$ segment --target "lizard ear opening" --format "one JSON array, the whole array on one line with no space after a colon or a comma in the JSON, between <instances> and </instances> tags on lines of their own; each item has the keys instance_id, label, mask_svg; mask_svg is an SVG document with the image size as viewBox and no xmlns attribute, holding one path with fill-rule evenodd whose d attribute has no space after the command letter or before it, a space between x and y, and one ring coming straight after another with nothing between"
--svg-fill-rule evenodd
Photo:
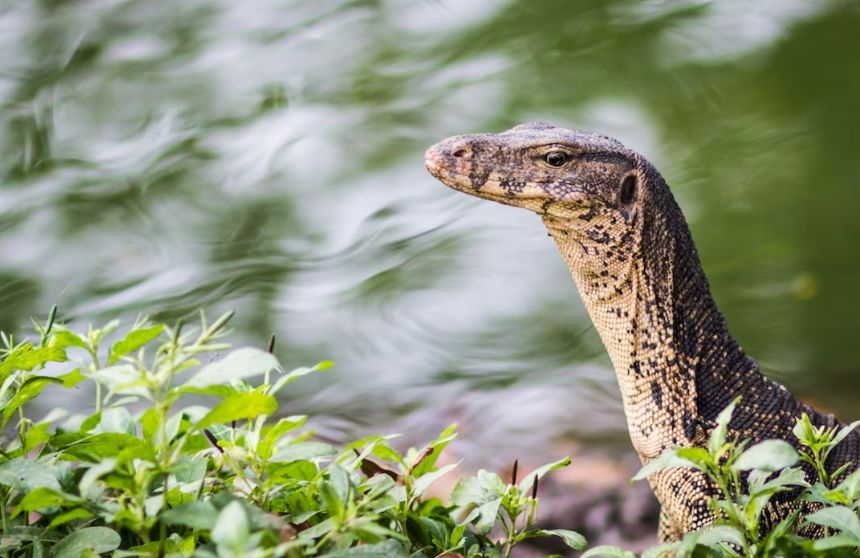
<instances>
[{"instance_id":1,"label":"lizard ear opening","mask_svg":"<svg viewBox=\"0 0 860 558\"><path fill-rule=\"evenodd\" d=\"M619 201L621 205L627 206L634 201L637 181L635 175L629 174L622 181L619 192Z\"/></svg>"}]
</instances>

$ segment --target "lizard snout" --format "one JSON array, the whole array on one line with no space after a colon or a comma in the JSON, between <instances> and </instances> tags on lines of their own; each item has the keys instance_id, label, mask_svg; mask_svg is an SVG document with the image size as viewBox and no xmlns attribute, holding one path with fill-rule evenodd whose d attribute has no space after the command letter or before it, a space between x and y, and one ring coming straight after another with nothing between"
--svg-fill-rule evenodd
<instances>
[{"instance_id":1,"label":"lizard snout","mask_svg":"<svg viewBox=\"0 0 860 558\"><path fill-rule=\"evenodd\" d=\"M468 162L471 149L468 139L462 136L455 136L446 139L430 147L425 153L425 164L429 172L436 178L450 186L452 178L463 173Z\"/></svg>"}]
</instances>

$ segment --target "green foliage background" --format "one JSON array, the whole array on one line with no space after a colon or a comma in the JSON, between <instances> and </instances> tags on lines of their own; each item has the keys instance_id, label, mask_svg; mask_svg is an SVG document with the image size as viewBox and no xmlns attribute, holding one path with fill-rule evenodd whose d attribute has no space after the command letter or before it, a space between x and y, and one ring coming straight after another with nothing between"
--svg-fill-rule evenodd
<instances>
[{"instance_id":1,"label":"green foliage background","mask_svg":"<svg viewBox=\"0 0 860 558\"><path fill-rule=\"evenodd\" d=\"M457 432L453 424L427 445L400 453L390 443L395 436L374 435L337 448L314 439L305 416L280 416L276 396L298 379L331 368L331 361L284 372L271 351L244 346L206 364L206 357L230 349L222 338L230 313L209 324L202 315L199 329L138 321L128 332L116 337L117 321L81 334L56 323L55 308L44 325L37 325L38 339L19 341L4 333L0 362L0 550L5 558L38 557L247 557L509 558L517 545L532 538L555 536L574 550L584 550L587 541L576 531L539 527L539 480L549 472L570 464L569 457L541 466L518 480L516 463L510 484L486 469L462 479L444 499L428 494L431 485L459 465L437 461ZM711 503L715 524L644 552L643 556L771 558L853 556L860 547L860 472L849 463L834 472L826 469L827 456L860 422L841 428L815 428L804 415L793 429L802 451L783 440L767 440L749 448L747 441L726 438L734 403L718 417L707 448L672 448L643 468L634 481L671 466L701 470L720 490ZM76 413L59 407L37 420L26 414L33 401L56 389L86 394L87 384L94 384L91 412ZM792 490L795 504L769 524L768 508L773 496ZM618 547L598 546L582 556L633 557ZM91 407L81 402L69 408Z\"/></svg>"},{"instance_id":2,"label":"green foliage background","mask_svg":"<svg viewBox=\"0 0 860 558\"><path fill-rule=\"evenodd\" d=\"M400 454L388 441L397 436L371 436L337 449L313 438L305 416L277 417L276 395L298 378L331 368L331 361L285 373L271 353L251 347L239 348L205 365L206 357L229 348L220 338L231 313L208 325L204 317L198 330L140 322L108 347L104 344L117 322L80 334L54 323L53 311L37 342L15 340L5 334L0 369L0 433L7 432L11 439L0 439L0 552L5 557L38 557L75 558L109 553L115 557L342 557L417 558L437 556L508 557L516 545L529 538L556 536L573 548L583 549L586 539L571 530L540 530L536 525L538 480L550 471L570 464L567 457L505 484L496 474L481 470L475 478L461 478L446 502L426 494L434 481L456 468L456 463L436 467L440 454L456 435L454 424L426 446ZM46 389L80 390L95 382L93 413L70 413L61 408L38 420L28 417L24 409ZM208 404L188 404L196 395Z\"/></svg>"}]
</instances>

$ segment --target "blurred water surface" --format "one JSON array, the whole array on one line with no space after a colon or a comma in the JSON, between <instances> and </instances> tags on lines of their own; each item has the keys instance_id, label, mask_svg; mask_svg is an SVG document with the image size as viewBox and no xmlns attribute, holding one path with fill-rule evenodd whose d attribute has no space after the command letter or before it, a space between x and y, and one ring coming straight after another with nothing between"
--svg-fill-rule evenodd
<instances>
[{"instance_id":1,"label":"blurred water surface","mask_svg":"<svg viewBox=\"0 0 860 558\"><path fill-rule=\"evenodd\" d=\"M663 172L687 213L715 294L735 334L769 374L819 404L856 418L860 381L860 297L858 151L860 144L860 9L856 2L789 0L662 1L602 0L551 1L221 0L100 1L12 0L0 5L0 326L7 331L26 327L30 315L58 304L65 319L81 322L142 314L174 320L198 309L238 311L233 324L244 341L262 346L270 331L278 332L278 356L290 366L332 357L336 371L296 385L288 410L321 414L331 435L359 430L404 430L417 439L455 420L462 423L465 456L474 463L493 466L526 452L552 452L554 442L627 447L612 370L560 258L535 215L457 195L435 182L423 169L423 149L449 134L499 130L535 119L608 133L646 154Z\"/></svg>"}]
</instances>

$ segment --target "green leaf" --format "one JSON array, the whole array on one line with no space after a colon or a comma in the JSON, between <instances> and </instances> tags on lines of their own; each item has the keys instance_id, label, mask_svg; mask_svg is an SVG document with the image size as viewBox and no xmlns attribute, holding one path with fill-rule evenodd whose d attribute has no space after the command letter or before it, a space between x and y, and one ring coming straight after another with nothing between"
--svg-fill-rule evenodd
<instances>
[{"instance_id":1,"label":"green leaf","mask_svg":"<svg viewBox=\"0 0 860 558\"><path fill-rule=\"evenodd\" d=\"M324 443L312 441L305 441L288 445L278 451L268 460L272 462L286 462L312 459L326 457L336 454L336 449L329 445Z\"/></svg>"},{"instance_id":2,"label":"green leaf","mask_svg":"<svg viewBox=\"0 0 860 558\"><path fill-rule=\"evenodd\" d=\"M402 455L393 448L391 446L386 440L381 440L373 445L372 454L373 455L383 460L399 464L405 468L406 464Z\"/></svg>"},{"instance_id":3,"label":"green leaf","mask_svg":"<svg viewBox=\"0 0 860 558\"><path fill-rule=\"evenodd\" d=\"M61 347L55 346L49 346L36 348L30 343L26 343L16 348L10 352L0 365L0 379L4 379L14 370L30 371L49 362L64 362L68 359L65 352Z\"/></svg>"},{"instance_id":4,"label":"green leaf","mask_svg":"<svg viewBox=\"0 0 860 558\"><path fill-rule=\"evenodd\" d=\"M837 486L837 490L841 491L846 496L848 500L856 500L860 494L860 469L857 469L849 475Z\"/></svg>"},{"instance_id":5,"label":"green leaf","mask_svg":"<svg viewBox=\"0 0 860 558\"><path fill-rule=\"evenodd\" d=\"M61 488L53 467L43 462L29 460L21 458L17 458L0 464L0 484L23 492L27 492L36 488L42 487L59 491Z\"/></svg>"},{"instance_id":6,"label":"green leaf","mask_svg":"<svg viewBox=\"0 0 860 558\"><path fill-rule=\"evenodd\" d=\"M59 384L63 384L62 380L54 377L44 376L32 376L26 380L20 388L3 408L3 425L15 411L26 403L39 395L47 385L52 383Z\"/></svg>"},{"instance_id":7,"label":"green leaf","mask_svg":"<svg viewBox=\"0 0 860 558\"><path fill-rule=\"evenodd\" d=\"M121 540L119 535L111 529L104 527L86 527L75 531L62 539L52 548L52 558L80 558L88 549L98 554L109 552L119 547Z\"/></svg>"},{"instance_id":8,"label":"green leaf","mask_svg":"<svg viewBox=\"0 0 860 558\"><path fill-rule=\"evenodd\" d=\"M208 460L203 456L183 455L171 469L178 483L188 483L202 481L206 475L208 464Z\"/></svg>"},{"instance_id":9,"label":"green leaf","mask_svg":"<svg viewBox=\"0 0 860 558\"><path fill-rule=\"evenodd\" d=\"M75 386L79 383L87 379L87 377L82 373L80 368L77 368L72 371L68 373L61 375L57 377L62 383L65 388L71 388Z\"/></svg>"},{"instance_id":10,"label":"green leaf","mask_svg":"<svg viewBox=\"0 0 860 558\"><path fill-rule=\"evenodd\" d=\"M686 447L684 448L679 448L675 451L676 455L680 458L696 464L703 467L710 460L710 455L706 449L698 447Z\"/></svg>"},{"instance_id":11,"label":"green leaf","mask_svg":"<svg viewBox=\"0 0 860 558\"><path fill-rule=\"evenodd\" d=\"M4 409L14 398L16 391L16 383L20 375L24 374L20 372L15 372L7 377L0 385L0 409ZM0 431L2 431L4 424L0 424Z\"/></svg>"},{"instance_id":12,"label":"green leaf","mask_svg":"<svg viewBox=\"0 0 860 558\"><path fill-rule=\"evenodd\" d=\"M844 533L816 540L813 544L813 549L820 551L825 551L836 548L847 547L860 547L860 540L852 535L844 534Z\"/></svg>"},{"instance_id":13,"label":"green leaf","mask_svg":"<svg viewBox=\"0 0 860 558\"><path fill-rule=\"evenodd\" d=\"M679 467L693 467L699 469L699 465L686 459L681 458L678 454L678 449L667 449L655 459L649 462L639 470L632 480L636 481L644 479L657 472L665 469Z\"/></svg>"},{"instance_id":14,"label":"green leaf","mask_svg":"<svg viewBox=\"0 0 860 558\"><path fill-rule=\"evenodd\" d=\"M194 427L199 430L215 424L222 424L237 420L253 418L262 415L270 415L277 410L276 400L272 397L256 391L238 393L224 400L203 417Z\"/></svg>"},{"instance_id":15,"label":"green leaf","mask_svg":"<svg viewBox=\"0 0 860 558\"><path fill-rule=\"evenodd\" d=\"M635 554L613 546L601 545L590 549L581 556L581 558L601 557L614 558L636 558Z\"/></svg>"},{"instance_id":16,"label":"green leaf","mask_svg":"<svg viewBox=\"0 0 860 558\"><path fill-rule=\"evenodd\" d=\"M310 540L319 538L324 536L331 531L334 525L332 518L328 518L306 529L299 532L299 537L303 539L308 539Z\"/></svg>"},{"instance_id":17,"label":"green leaf","mask_svg":"<svg viewBox=\"0 0 860 558\"><path fill-rule=\"evenodd\" d=\"M552 529L548 530L539 530L540 535L547 536L556 536L561 538L567 546L574 550L583 550L587 544L585 537L579 533L571 530L561 529Z\"/></svg>"},{"instance_id":18,"label":"green leaf","mask_svg":"<svg viewBox=\"0 0 860 558\"><path fill-rule=\"evenodd\" d=\"M18 525L8 525L6 529L0 533L0 552L7 554L11 551L15 550L25 544L34 543L39 546L41 541L44 537L44 530L38 527ZM20 556L20 554L14 554L14 556ZM32 556L36 556L35 551Z\"/></svg>"},{"instance_id":19,"label":"green leaf","mask_svg":"<svg viewBox=\"0 0 860 558\"><path fill-rule=\"evenodd\" d=\"M483 470L479 470L476 477L462 478L457 484L451 494L451 502L461 508L458 523L465 524L476 520L476 529L481 533L488 533L494 526L502 500L507 491L507 486L498 475Z\"/></svg>"},{"instance_id":20,"label":"green leaf","mask_svg":"<svg viewBox=\"0 0 860 558\"><path fill-rule=\"evenodd\" d=\"M94 462L98 462L107 457L115 457L121 452L126 452L126 457L135 457L150 461L154 460L155 455L153 447L145 442L133 436L121 433L100 433L78 440L63 448L61 454L65 459L80 460Z\"/></svg>"},{"instance_id":21,"label":"green leaf","mask_svg":"<svg viewBox=\"0 0 860 558\"><path fill-rule=\"evenodd\" d=\"M380 512L384 511L380 507L387 509L395 501L395 497L391 492L395 490L401 491L395 488L396 485L394 479L387 475L376 475L368 479L362 484L362 488L365 492L364 497L367 502L377 499L377 503L369 504L375 511Z\"/></svg>"},{"instance_id":22,"label":"green leaf","mask_svg":"<svg viewBox=\"0 0 860 558\"><path fill-rule=\"evenodd\" d=\"M166 437L168 442L173 440L178 434L183 422L187 417L189 413L193 411L193 407L186 407L186 408L169 417L164 425L164 434ZM160 427L154 434L152 438L153 443L157 445L162 444L162 433ZM201 416L204 416L208 409L205 409Z\"/></svg>"},{"instance_id":23,"label":"green leaf","mask_svg":"<svg viewBox=\"0 0 860 558\"><path fill-rule=\"evenodd\" d=\"M97 382L108 388L111 394L122 395L130 395L147 398L149 394L145 381L138 370L134 367L128 364L120 364L98 370L92 373L91 377Z\"/></svg>"},{"instance_id":24,"label":"green leaf","mask_svg":"<svg viewBox=\"0 0 860 558\"><path fill-rule=\"evenodd\" d=\"M158 433L161 423L161 417L154 407L150 407L141 414L139 421L143 438L153 444L155 435Z\"/></svg>"},{"instance_id":25,"label":"green leaf","mask_svg":"<svg viewBox=\"0 0 860 558\"><path fill-rule=\"evenodd\" d=\"M784 490L783 487L779 489L772 489L758 492L748 497L743 508L743 514L745 518L746 525L751 526L758 525L763 512L773 495Z\"/></svg>"},{"instance_id":26,"label":"green leaf","mask_svg":"<svg viewBox=\"0 0 860 558\"><path fill-rule=\"evenodd\" d=\"M716 455L726 442L727 429L733 413L742 398L739 396L721 412L719 414L716 419L716 425L711 434L709 442L709 449L712 454Z\"/></svg>"},{"instance_id":27,"label":"green leaf","mask_svg":"<svg viewBox=\"0 0 860 558\"><path fill-rule=\"evenodd\" d=\"M32 425L26 432L24 443L24 455L28 454L34 449L40 445L46 443L51 437L51 433L47 432L51 425L52 424L46 422Z\"/></svg>"},{"instance_id":28,"label":"green leaf","mask_svg":"<svg viewBox=\"0 0 860 558\"><path fill-rule=\"evenodd\" d=\"M224 508L220 513L211 532L211 538L218 546L223 546L236 552L242 550L247 546L250 534L247 516L241 504L237 501L233 501Z\"/></svg>"},{"instance_id":29,"label":"green leaf","mask_svg":"<svg viewBox=\"0 0 860 558\"><path fill-rule=\"evenodd\" d=\"M376 544L367 544L358 546L321 555L320 558L347 558L356 556L366 558L409 558L410 555L405 551L402 544L395 540L389 540Z\"/></svg>"},{"instance_id":30,"label":"green leaf","mask_svg":"<svg viewBox=\"0 0 860 558\"><path fill-rule=\"evenodd\" d=\"M413 465L412 472L412 476L419 477L432 470L445 447L457 436L456 432L457 424L455 423L448 426L437 438L426 447L432 448L432 452L426 455L419 464Z\"/></svg>"},{"instance_id":31,"label":"green leaf","mask_svg":"<svg viewBox=\"0 0 860 558\"><path fill-rule=\"evenodd\" d=\"M816 437L814 428L807 413L803 413L801 417L797 419L793 428L792 432L803 444L808 446L814 443Z\"/></svg>"},{"instance_id":32,"label":"green leaf","mask_svg":"<svg viewBox=\"0 0 860 558\"><path fill-rule=\"evenodd\" d=\"M519 484L520 491L524 493L531 489L536 479L540 479L551 471L566 467L571 463L570 457L566 457L551 463L539 467L525 476Z\"/></svg>"},{"instance_id":33,"label":"green leaf","mask_svg":"<svg viewBox=\"0 0 860 558\"><path fill-rule=\"evenodd\" d=\"M52 338L52 343L59 348L74 347L87 349L88 345L78 334L66 329L59 329L55 326Z\"/></svg>"},{"instance_id":34,"label":"green leaf","mask_svg":"<svg viewBox=\"0 0 860 558\"><path fill-rule=\"evenodd\" d=\"M378 543L390 539L398 539L408 543L408 538L398 532L378 524L376 518L372 516L361 516L350 521L349 526L350 532L355 534L359 539L367 543Z\"/></svg>"},{"instance_id":35,"label":"green leaf","mask_svg":"<svg viewBox=\"0 0 860 558\"><path fill-rule=\"evenodd\" d=\"M86 498L90 498L92 492L96 485L96 481L100 478L114 471L116 464L116 458L109 457L104 459L100 462L87 469L78 484L78 490L81 495Z\"/></svg>"},{"instance_id":36,"label":"green leaf","mask_svg":"<svg viewBox=\"0 0 860 558\"><path fill-rule=\"evenodd\" d=\"M84 503L83 499L60 491L42 487L38 487L27 493L21 500L18 505L18 511L36 511L48 508L66 505L79 505Z\"/></svg>"},{"instance_id":37,"label":"green leaf","mask_svg":"<svg viewBox=\"0 0 860 558\"><path fill-rule=\"evenodd\" d=\"M183 387L191 387L204 388L209 386L228 383L262 374L279 368L279 363L273 355L265 351L250 347L245 347L233 351L222 359L203 367L190 377Z\"/></svg>"},{"instance_id":38,"label":"green leaf","mask_svg":"<svg viewBox=\"0 0 860 558\"><path fill-rule=\"evenodd\" d=\"M308 481L312 481L317 477L318 471L318 467L313 462L304 460L300 460L281 463L270 463L267 469L272 479L272 482L282 482L287 479Z\"/></svg>"},{"instance_id":39,"label":"green leaf","mask_svg":"<svg viewBox=\"0 0 860 558\"><path fill-rule=\"evenodd\" d=\"M202 388L190 386L183 386L179 388L179 391L183 393L191 393L199 395L210 395L223 398L226 398L241 392L237 389L228 385L213 385Z\"/></svg>"},{"instance_id":40,"label":"green leaf","mask_svg":"<svg viewBox=\"0 0 860 558\"><path fill-rule=\"evenodd\" d=\"M328 473L329 480L336 491L339 498L343 501L348 501L352 488L352 484L347 471L336 463L332 463L327 471Z\"/></svg>"},{"instance_id":41,"label":"green leaf","mask_svg":"<svg viewBox=\"0 0 860 558\"><path fill-rule=\"evenodd\" d=\"M710 556L710 548L698 545L700 531L692 531L684 534L682 538L672 550L673 556L695 558L718 558ZM672 555L667 552L667 558ZM701 550L704 550L704 556L701 551Z\"/></svg>"},{"instance_id":42,"label":"green leaf","mask_svg":"<svg viewBox=\"0 0 860 558\"><path fill-rule=\"evenodd\" d=\"M458 466L460 462L456 462L442 467L435 471L427 473L415 480L412 489L413 498L417 499L421 497L432 484L437 480Z\"/></svg>"},{"instance_id":43,"label":"green leaf","mask_svg":"<svg viewBox=\"0 0 860 558\"><path fill-rule=\"evenodd\" d=\"M730 527L727 525L721 525L707 530L699 534L699 543L710 546L722 542L732 544L742 548L744 542L744 535L734 527Z\"/></svg>"},{"instance_id":44,"label":"green leaf","mask_svg":"<svg viewBox=\"0 0 860 558\"><path fill-rule=\"evenodd\" d=\"M317 484L317 488L321 496L327 512L333 519L336 524L340 524L344 519L346 509L344 501L337 492L333 484L325 479L321 479Z\"/></svg>"},{"instance_id":45,"label":"green leaf","mask_svg":"<svg viewBox=\"0 0 860 558\"><path fill-rule=\"evenodd\" d=\"M101 416L101 410L85 418L80 424L78 432L68 432L67 435L78 436L76 440L81 439L99 424ZM63 435L58 433L57 438ZM63 447L62 445L57 447Z\"/></svg>"},{"instance_id":46,"label":"green leaf","mask_svg":"<svg viewBox=\"0 0 860 558\"><path fill-rule=\"evenodd\" d=\"M732 469L738 471L753 469L769 472L773 472L795 465L799 460L799 456L796 450L789 444L782 440L765 440L745 450L732 465Z\"/></svg>"},{"instance_id":47,"label":"green leaf","mask_svg":"<svg viewBox=\"0 0 860 558\"><path fill-rule=\"evenodd\" d=\"M333 365L332 361L327 360L318 363L312 367L303 367L297 368L281 376L271 387L268 391L269 395L274 395L280 391L284 386L302 377L311 373L330 369Z\"/></svg>"},{"instance_id":48,"label":"green leaf","mask_svg":"<svg viewBox=\"0 0 860 558\"><path fill-rule=\"evenodd\" d=\"M507 487L498 475L484 470L479 470L476 476L460 479L451 494L451 501L454 505L463 506L472 503L482 504L499 499L506 493Z\"/></svg>"},{"instance_id":49,"label":"green leaf","mask_svg":"<svg viewBox=\"0 0 860 558\"><path fill-rule=\"evenodd\" d=\"M211 502L205 501L193 501L175 508L165 511L159 516L165 523L172 525L181 525L192 529L207 530L213 530L219 518L219 512Z\"/></svg>"},{"instance_id":50,"label":"green leaf","mask_svg":"<svg viewBox=\"0 0 860 558\"><path fill-rule=\"evenodd\" d=\"M80 519L87 519L93 516L92 513L85 508L81 507L73 508L68 511L55 515L48 526L49 530L72 521Z\"/></svg>"},{"instance_id":51,"label":"green leaf","mask_svg":"<svg viewBox=\"0 0 860 558\"><path fill-rule=\"evenodd\" d=\"M360 466L362 461L368 458L373 452L376 446L398 436L399 435L389 435L385 436L379 435L375 435L356 440L347 444L342 447L338 461L343 462L351 458L353 462L353 469Z\"/></svg>"},{"instance_id":52,"label":"green leaf","mask_svg":"<svg viewBox=\"0 0 860 558\"><path fill-rule=\"evenodd\" d=\"M111 365L115 363L123 356L139 349L160 335L164 328L164 326L160 324L154 326L132 330L128 332L124 338L116 343L111 348L108 363Z\"/></svg>"},{"instance_id":53,"label":"green leaf","mask_svg":"<svg viewBox=\"0 0 860 558\"><path fill-rule=\"evenodd\" d=\"M836 446L857 428L860 424L860 420L855 421L839 430L839 432L835 435L831 441L831 446Z\"/></svg>"},{"instance_id":54,"label":"green leaf","mask_svg":"<svg viewBox=\"0 0 860 558\"><path fill-rule=\"evenodd\" d=\"M860 540L860 520L852 509L842 506L825 507L805 517L806 521L841 531L848 535Z\"/></svg>"},{"instance_id":55,"label":"green leaf","mask_svg":"<svg viewBox=\"0 0 860 558\"><path fill-rule=\"evenodd\" d=\"M308 416L290 416L279 420L275 425L266 431L264 437L258 444L256 449L258 454L261 459L266 460L272 456L273 450L278 440L288 432L305 425Z\"/></svg>"},{"instance_id":56,"label":"green leaf","mask_svg":"<svg viewBox=\"0 0 860 558\"><path fill-rule=\"evenodd\" d=\"M776 489L780 489L791 486L809 486L803 470L799 468L788 468L784 469L775 477L761 484L756 484L754 487L752 481L750 481L750 490L755 491L760 490L764 491ZM753 471L748 478L752 478L759 473L765 480L773 475L769 473L760 471Z\"/></svg>"},{"instance_id":57,"label":"green leaf","mask_svg":"<svg viewBox=\"0 0 860 558\"><path fill-rule=\"evenodd\" d=\"M122 433L135 436L137 431L137 427L135 422L130 413L126 407L113 407L102 411L99 424L94 431L96 433L103 433L107 432Z\"/></svg>"}]
</instances>

